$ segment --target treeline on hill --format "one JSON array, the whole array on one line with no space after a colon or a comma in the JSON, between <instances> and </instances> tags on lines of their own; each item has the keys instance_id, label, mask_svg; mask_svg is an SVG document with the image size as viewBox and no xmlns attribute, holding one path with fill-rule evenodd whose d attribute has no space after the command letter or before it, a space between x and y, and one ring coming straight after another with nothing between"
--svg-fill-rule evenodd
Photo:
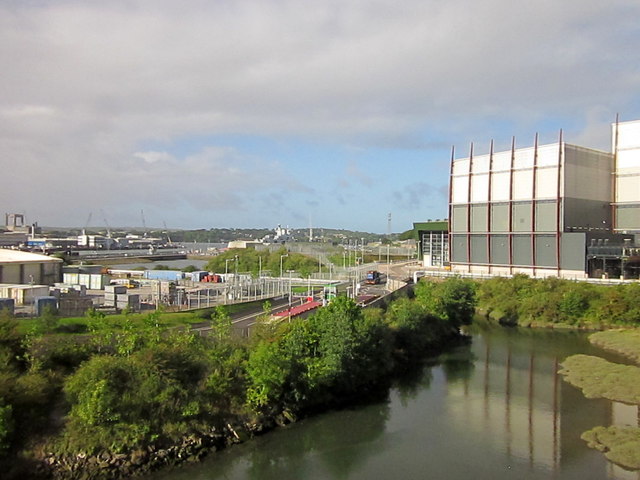
<instances>
[{"instance_id":1,"label":"treeline on hill","mask_svg":"<svg viewBox=\"0 0 640 480\"><path fill-rule=\"evenodd\" d=\"M565 326L592 328L602 328L610 326L636 326L640 324L640 284L636 283L622 284L613 286L592 284L558 279L554 277L541 280L533 279L525 275L516 275L511 279L496 277L479 283L477 292L479 310L492 320L504 325L535 326Z\"/></svg>"},{"instance_id":2,"label":"treeline on hill","mask_svg":"<svg viewBox=\"0 0 640 480\"><path fill-rule=\"evenodd\" d=\"M247 249L230 249L211 259L207 264L205 269L212 272L219 273L225 272L232 273L236 272L236 256L237 258L237 272L245 273L249 272L257 277L261 268L262 273L276 277L280 275L281 264L283 275L286 276L288 270L294 270L296 274L305 278L312 273L318 272L320 268L318 260L304 254L289 252L283 247L275 251Z\"/></svg>"},{"instance_id":3,"label":"treeline on hill","mask_svg":"<svg viewBox=\"0 0 640 480\"><path fill-rule=\"evenodd\" d=\"M110 331L104 327L109 318L96 318L103 326L90 335L19 335L16 320L0 312L0 458L3 464L23 465L12 473L16 477L33 475L33 465L23 466L28 459L59 476L71 477L88 468L110 468L127 458L127 474L168 463L158 453L176 445L185 445L185 437L200 445L234 425L254 426L268 425L267 419L290 418L358 400L388 385L393 373L409 366L457 336L461 325L470 323L475 307L475 284L457 278L441 283L421 283L415 287L415 298L400 297L385 308L363 310L343 296L305 320L297 320L275 326L265 321L260 323L249 340L235 338L231 333L231 320L222 306L211 315L212 335L202 337L185 330L159 328L158 313L151 314L143 327ZM186 458L194 453L174 451L176 457Z\"/></svg>"}]
</instances>

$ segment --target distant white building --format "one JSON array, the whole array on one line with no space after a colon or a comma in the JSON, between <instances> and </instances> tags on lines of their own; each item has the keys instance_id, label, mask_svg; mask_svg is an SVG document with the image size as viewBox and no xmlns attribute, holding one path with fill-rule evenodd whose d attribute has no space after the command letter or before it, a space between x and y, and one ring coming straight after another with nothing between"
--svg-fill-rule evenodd
<instances>
[{"instance_id":1,"label":"distant white building","mask_svg":"<svg viewBox=\"0 0 640 480\"><path fill-rule=\"evenodd\" d=\"M266 235L262 240L263 243L284 243L294 241L294 238L291 233L291 229L287 226L285 229L279 224L274 230L274 234Z\"/></svg>"}]
</instances>

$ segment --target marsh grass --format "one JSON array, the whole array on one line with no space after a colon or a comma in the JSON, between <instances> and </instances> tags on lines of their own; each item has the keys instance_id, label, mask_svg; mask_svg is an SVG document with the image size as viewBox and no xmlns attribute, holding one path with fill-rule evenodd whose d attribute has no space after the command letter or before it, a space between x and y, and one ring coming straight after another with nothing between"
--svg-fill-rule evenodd
<instances>
[{"instance_id":1,"label":"marsh grass","mask_svg":"<svg viewBox=\"0 0 640 480\"><path fill-rule=\"evenodd\" d=\"M640 367L613 363L598 357L583 355L572 355L565 360L559 373L563 375L567 382L581 389L587 398L602 398L633 405L640 405ZM640 470L640 428L628 426L599 426L583 433L581 437L591 447L603 452L608 460L630 470ZM625 355L636 362L640 362L640 330L610 330L592 334L589 338L592 343L605 349Z\"/></svg>"},{"instance_id":2,"label":"marsh grass","mask_svg":"<svg viewBox=\"0 0 640 480\"><path fill-rule=\"evenodd\" d=\"M640 330L632 329L633 330L626 329L624 330L612 330L604 331L593 334L589 337L590 342L599 347L622 354L636 362L640 362Z\"/></svg>"},{"instance_id":3,"label":"marsh grass","mask_svg":"<svg viewBox=\"0 0 640 480\"><path fill-rule=\"evenodd\" d=\"M640 428L613 426L608 427L598 426L582 434L581 438L586 441L589 447L594 448L604 453L607 459L629 470L640 470Z\"/></svg>"},{"instance_id":4,"label":"marsh grass","mask_svg":"<svg viewBox=\"0 0 640 480\"><path fill-rule=\"evenodd\" d=\"M574 355L567 358L562 364L560 374L564 375L566 381L582 390L584 395L588 398L605 398L611 400L633 405L640 405L640 368L635 366L616 364L595 356L583 355Z\"/></svg>"}]
</instances>

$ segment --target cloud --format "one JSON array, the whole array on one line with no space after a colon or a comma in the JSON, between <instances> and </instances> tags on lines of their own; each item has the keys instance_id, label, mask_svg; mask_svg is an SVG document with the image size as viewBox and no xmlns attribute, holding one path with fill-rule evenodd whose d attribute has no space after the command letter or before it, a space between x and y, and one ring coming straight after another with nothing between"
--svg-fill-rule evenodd
<instances>
[{"instance_id":1,"label":"cloud","mask_svg":"<svg viewBox=\"0 0 640 480\"><path fill-rule=\"evenodd\" d=\"M346 175L361 184L368 187L372 186L373 182L371 176L359 167L358 163L354 160L349 160L346 166Z\"/></svg>"},{"instance_id":2,"label":"cloud","mask_svg":"<svg viewBox=\"0 0 640 480\"><path fill-rule=\"evenodd\" d=\"M534 132L550 118L571 118L567 139L600 145L617 110L628 120L640 114L638 95L640 50L628 46L637 44L640 4L635 0L540 2L485 1L480 5L465 0L349 1L248 0L235 2L194 0L178 4L170 0L46 1L35 2L8 1L0 3L0 59L4 69L0 81L0 166L10 181L0 194L0 202L8 209L37 211L51 223L83 223L89 203L110 206L121 222L130 219L126 206L138 203L176 217L172 223L263 219L251 199L285 185L282 202L294 201L291 192L312 194L304 180L295 179L288 164L270 151L249 151L214 138L237 135L338 145L358 151L358 161L348 161L345 178L337 181L345 195L337 200L346 204L354 189L373 186L367 154L372 148L440 150L443 145L491 137L502 120L515 132ZM206 136L215 139L192 152L173 151L176 140ZM401 192L395 184L398 205L413 205L413 193ZM236 212L234 216L218 213L223 208Z\"/></svg>"},{"instance_id":3,"label":"cloud","mask_svg":"<svg viewBox=\"0 0 640 480\"><path fill-rule=\"evenodd\" d=\"M134 152L133 156L142 160L147 163L152 164L159 162L168 162L173 160L173 156L166 152L148 151L146 152Z\"/></svg>"},{"instance_id":4,"label":"cloud","mask_svg":"<svg viewBox=\"0 0 640 480\"><path fill-rule=\"evenodd\" d=\"M438 189L424 182L417 182L405 186L402 190L397 190L392 193L395 203L399 207L405 210L419 210L421 207L423 202L433 196L439 193Z\"/></svg>"}]
</instances>

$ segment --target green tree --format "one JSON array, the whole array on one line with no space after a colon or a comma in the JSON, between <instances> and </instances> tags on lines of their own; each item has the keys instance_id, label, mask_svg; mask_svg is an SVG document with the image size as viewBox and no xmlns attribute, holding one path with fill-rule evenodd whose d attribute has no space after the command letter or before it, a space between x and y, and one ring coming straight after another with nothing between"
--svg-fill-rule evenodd
<instances>
[{"instance_id":1,"label":"green tree","mask_svg":"<svg viewBox=\"0 0 640 480\"><path fill-rule=\"evenodd\" d=\"M421 280L415 289L415 294L418 302L425 306L429 312L447 321L453 326L457 328L461 326L470 324L473 318L477 303L475 290L476 286L474 282L457 277L453 277L441 282L436 282Z\"/></svg>"},{"instance_id":2,"label":"green tree","mask_svg":"<svg viewBox=\"0 0 640 480\"><path fill-rule=\"evenodd\" d=\"M227 341L231 338L232 324L232 320L225 307L221 305L215 307L214 311L211 315L211 324L213 337L219 341Z\"/></svg>"}]
</instances>

